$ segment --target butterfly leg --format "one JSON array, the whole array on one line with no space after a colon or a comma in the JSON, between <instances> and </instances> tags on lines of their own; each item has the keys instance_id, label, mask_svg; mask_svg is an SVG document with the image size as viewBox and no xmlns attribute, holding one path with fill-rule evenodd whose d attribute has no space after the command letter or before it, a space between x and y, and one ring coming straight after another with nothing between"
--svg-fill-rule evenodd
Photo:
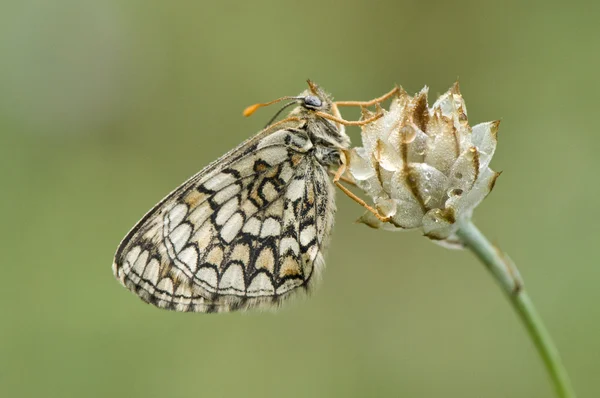
<instances>
[{"instance_id":1,"label":"butterfly leg","mask_svg":"<svg viewBox=\"0 0 600 398\"><path fill-rule=\"evenodd\" d=\"M336 108L340 106L351 106L368 107L373 105L378 104L401 92L401 89L397 86L389 92L380 97L374 99L369 101L338 101L333 104Z\"/></svg>"},{"instance_id":2,"label":"butterfly leg","mask_svg":"<svg viewBox=\"0 0 600 398\"><path fill-rule=\"evenodd\" d=\"M333 121L342 125L349 126L360 126L365 125L374 121L382 117L383 113L381 112L376 114L368 119L356 121L348 121L343 119L323 112L317 111L315 114L326 119Z\"/></svg>"},{"instance_id":3,"label":"butterfly leg","mask_svg":"<svg viewBox=\"0 0 600 398\"><path fill-rule=\"evenodd\" d=\"M339 180L347 184L357 187L357 185L355 181L352 177L341 175L339 178ZM337 173L337 171L329 170L329 173L333 176L335 177Z\"/></svg>"},{"instance_id":4,"label":"butterfly leg","mask_svg":"<svg viewBox=\"0 0 600 398\"><path fill-rule=\"evenodd\" d=\"M333 116L339 119L343 119L343 118L339 110L339 109L335 103L332 103L332 107L331 112ZM345 135L345 125L344 125L340 123L336 123L336 127L337 127L341 135Z\"/></svg>"},{"instance_id":5,"label":"butterfly leg","mask_svg":"<svg viewBox=\"0 0 600 398\"><path fill-rule=\"evenodd\" d=\"M357 203L362 206L369 211L374 214L375 217L382 222L389 222L392 218L388 216L382 216L378 211L352 192L341 183L340 180L344 181L343 180L343 175L347 169L346 164L346 156L342 151L341 156L341 162L340 166L336 172L333 179L334 184L340 189L349 197Z\"/></svg>"}]
</instances>

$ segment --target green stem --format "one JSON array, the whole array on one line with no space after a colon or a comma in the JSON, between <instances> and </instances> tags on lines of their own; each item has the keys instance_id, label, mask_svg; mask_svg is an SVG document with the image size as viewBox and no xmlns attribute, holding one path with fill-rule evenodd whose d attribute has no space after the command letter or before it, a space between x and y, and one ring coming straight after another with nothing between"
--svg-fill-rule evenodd
<instances>
[{"instance_id":1,"label":"green stem","mask_svg":"<svg viewBox=\"0 0 600 398\"><path fill-rule=\"evenodd\" d=\"M483 262L507 295L524 324L540 355L552 380L558 396L562 398L575 398L575 393L558 351L548 332L528 295L525 291L522 280L514 263L502 252L488 241L472 222L469 220L462 223L457 233L462 242Z\"/></svg>"}]
</instances>

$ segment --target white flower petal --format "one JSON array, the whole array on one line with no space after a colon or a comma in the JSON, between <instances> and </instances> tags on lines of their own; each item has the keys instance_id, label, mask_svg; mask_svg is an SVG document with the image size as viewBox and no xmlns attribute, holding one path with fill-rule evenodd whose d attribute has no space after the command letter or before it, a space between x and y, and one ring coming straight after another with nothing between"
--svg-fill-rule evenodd
<instances>
[{"instance_id":1,"label":"white flower petal","mask_svg":"<svg viewBox=\"0 0 600 398\"><path fill-rule=\"evenodd\" d=\"M446 92L439 97L433 104L432 109L440 109L443 116L450 117L454 110L454 106L450 92Z\"/></svg>"},{"instance_id":2,"label":"white flower petal","mask_svg":"<svg viewBox=\"0 0 600 398\"><path fill-rule=\"evenodd\" d=\"M370 197L378 197L384 195L385 193L379 180L376 176L372 176L372 177L366 180L356 180L357 186L367 193Z\"/></svg>"},{"instance_id":3,"label":"white flower petal","mask_svg":"<svg viewBox=\"0 0 600 398\"><path fill-rule=\"evenodd\" d=\"M391 171L397 171L403 169L404 163L398 150L396 150L389 144L382 141L379 141L374 155L376 160L378 161L380 167L386 170Z\"/></svg>"},{"instance_id":4,"label":"white flower petal","mask_svg":"<svg viewBox=\"0 0 600 398\"><path fill-rule=\"evenodd\" d=\"M380 123L370 123L362 127L361 137L364 149L369 154L373 153L376 146L377 141L382 138L382 129ZM369 115L365 115L363 118L367 117Z\"/></svg>"},{"instance_id":5,"label":"white flower petal","mask_svg":"<svg viewBox=\"0 0 600 398\"><path fill-rule=\"evenodd\" d=\"M405 111L406 106L410 103L411 97L400 87L400 94L391 101L390 106L389 112L397 115L396 121L400 121L400 117Z\"/></svg>"},{"instance_id":6,"label":"white flower petal","mask_svg":"<svg viewBox=\"0 0 600 398\"><path fill-rule=\"evenodd\" d=\"M493 122L481 123L473 127L471 140L473 145L476 146L480 154L480 170L487 168L495 151L497 143L497 133L499 124L498 120Z\"/></svg>"},{"instance_id":7,"label":"white flower petal","mask_svg":"<svg viewBox=\"0 0 600 398\"><path fill-rule=\"evenodd\" d=\"M435 240L442 240L448 238L454 231L456 218L454 212L450 210L433 209L427 212L423 218L423 230L426 236Z\"/></svg>"},{"instance_id":8,"label":"white flower petal","mask_svg":"<svg viewBox=\"0 0 600 398\"><path fill-rule=\"evenodd\" d=\"M374 229L380 229L384 227L386 223L384 223L374 216L374 214L369 211L366 211L361 217L356 220L357 223L362 223Z\"/></svg>"},{"instance_id":9,"label":"white flower petal","mask_svg":"<svg viewBox=\"0 0 600 398\"><path fill-rule=\"evenodd\" d=\"M403 105L401 99L395 99L392 103L389 111L384 111L384 116L379 119L377 123L380 125L382 132L380 138L384 140L388 140L389 134L393 131L398 129L400 124L402 113L404 109L405 105Z\"/></svg>"},{"instance_id":10,"label":"white flower petal","mask_svg":"<svg viewBox=\"0 0 600 398\"><path fill-rule=\"evenodd\" d=\"M406 156L408 162L422 162L426 153L428 137L418 126L411 124L402 127L391 132L388 139L390 146L396 150L401 155L402 150L406 150L407 155ZM404 145L407 149L403 148Z\"/></svg>"},{"instance_id":11,"label":"white flower petal","mask_svg":"<svg viewBox=\"0 0 600 398\"><path fill-rule=\"evenodd\" d=\"M497 179L501 173L495 172L487 167L480 175L473 187L468 191L464 200L464 204L460 204L462 208L472 210L490 193L494 186Z\"/></svg>"},{"instance_id":12,"label":"white flower petal","mask_svg":"<svg viewBox=\"0 0 600 398\"><path fill-rule=\"evenodd\" d=\"M437 169L427 164L421 163L411 163L407 168L396 173L392 179L390 196L395 199L408 202L414 202L420 205L424 209L429 209L441 206L446 192L446 188L448 181L447 177Z\"/></svg>"},{"instance_id":13,"label":"white flower petal","mask_svg":"<svg viewBox=\"0 0 600 398\"><path fill-rule=\"evenodd\" d=\"M417 203L413 201L404 201L396 200L397 209L396 214L392 217L392 221L398 226L402 228L406 229L419 228L422 224L422 220L424 213L423 208Z\"/></svg>"},{"instance_id":14,"label":"white flower petal","mask_svg":"<svg viewBox=\"0 0 600 398\"><path fill-rule=\"evenodd\" d=\"M475 147L472 147L463 152L456 161L449 172L449 178L448 189L458 189L465 192L471 189L479 175L479 155Z\"/></svg>"},{"instance_id":15,"label":"white flower petal","mask_svg":"<svg viewBox=\"0 0 600 398\"><path fill-rule=\"evenodd\" d=\"M427 144L428 147L425 155L424 162L434 167L442 172L442 173L447 174L459 155L460 145L460 139L456 130L453 125L449 124L446 128L441 129L436 135L431 137Z\"/></svg>"},{"instance_id":16,"label":"white flower petal","mask_svg":"<svg viewBox=\"0 0 600 398\"><path fill-rule=\"evenodd\" d=\"M386 196L390 195L393 177L396 172L386 170L380 167L378 171L377 180Z\"/></svg>"}]
</instances>

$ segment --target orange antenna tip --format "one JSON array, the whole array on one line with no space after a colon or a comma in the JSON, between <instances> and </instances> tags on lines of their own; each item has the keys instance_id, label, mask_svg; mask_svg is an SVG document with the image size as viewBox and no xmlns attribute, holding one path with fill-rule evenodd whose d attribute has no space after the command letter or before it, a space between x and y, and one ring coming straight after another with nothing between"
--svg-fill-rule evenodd
<instances>
[{"instance_id":1,"label":"orange antenna tip","mask_svg":"<svg viewBox=\"0 0 600 398\"><path fill-rule=\"evenodd\" d=\"M284 100L293 99L291 100L296 100L300 99L299 97L295 97L285 96L287 97L282 97L272 101L265 103L259 103L249 106L243 111L243 115L247 117L253 114L255 111L261 107L269 106L269 105L280 102Z\"/></svg>"},{"instance_id":2,"label":"orange antenna tip","mask_svg":"<svg viewBox=\"0 0 600 398\"><path fill-rule=\"evenodd\" d=\"M244 109L243 114L245 117L249 117L250 116L258 109L262 106L264 105L259 103L258 104L254 104Z\"/></svg>"}]
</instances>

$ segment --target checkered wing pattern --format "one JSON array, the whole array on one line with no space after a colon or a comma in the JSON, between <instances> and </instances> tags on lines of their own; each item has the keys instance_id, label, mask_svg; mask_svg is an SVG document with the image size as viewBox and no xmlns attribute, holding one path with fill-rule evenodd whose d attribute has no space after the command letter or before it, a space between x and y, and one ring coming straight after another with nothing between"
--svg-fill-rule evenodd
<instances>
[{"instance_id":1,"label":"checkered wing pattern","mask_svg":"<svg viewBox=\"0 0 600 398\"><path fill-rule=\"evenodd\" d=\"M275 131L264 131L208 166L166 197L135 226L120 244L113 265L114 273L121 283L144 300L157 306L178 311L223 312L256 307L264 308L275 307L294 292L307 290L324 266L323 254L333 222L335 209L333 187L326 170L313 155L313 144L305 131L293 126L280 127Z\"/></svg>"}]
</instances>

